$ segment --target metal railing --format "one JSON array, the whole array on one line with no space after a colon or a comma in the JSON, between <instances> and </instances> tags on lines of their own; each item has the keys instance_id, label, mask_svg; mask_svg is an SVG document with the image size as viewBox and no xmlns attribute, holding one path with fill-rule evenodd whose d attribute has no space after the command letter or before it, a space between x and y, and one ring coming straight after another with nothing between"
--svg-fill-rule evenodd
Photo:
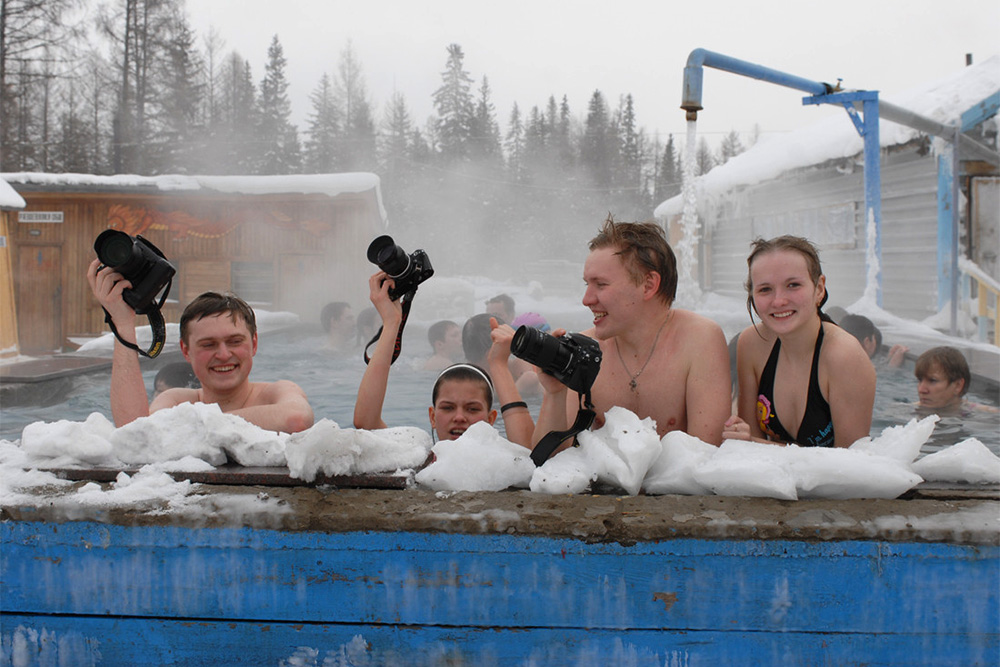
<instances>
[{"instance_id":1,"label":"metal railing","mask_svg":"<svg viewBox=\"0 0 1000 667\"><path fill-rule=\"evenodd\" d=\"M963 292L970 297L974 290L977 305L975 315L978 326L978 337L980 341L990 342L1000 348L1000 329L997 325L998 313L998 304L1000 304L1000 284L971 261L960 261L960 269L962 281L965 285Z\"/></svg>"}]
</instances>

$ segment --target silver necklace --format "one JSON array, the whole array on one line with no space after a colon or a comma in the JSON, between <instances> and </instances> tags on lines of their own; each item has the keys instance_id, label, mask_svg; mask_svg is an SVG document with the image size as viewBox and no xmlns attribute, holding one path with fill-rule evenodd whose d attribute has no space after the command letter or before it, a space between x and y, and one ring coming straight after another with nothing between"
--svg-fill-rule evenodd
<instances>
[{"instance_id":1,"label":"silver necklace","mask_svg":"<svg viewBox=\"0 0 1000 667\"><path fill-rule=\"evenodd\" d=\"M630 377L629 386L632 392L637 393L637 381L639 377L644 371L651 360L657 346L659 337L667 322L670 318L669 312L668 315L658 330L649 354L639 371L633 375L628 368L621 353L617 336L615 339L616 350L623 368Z\"/></svg>"}]
</instances>

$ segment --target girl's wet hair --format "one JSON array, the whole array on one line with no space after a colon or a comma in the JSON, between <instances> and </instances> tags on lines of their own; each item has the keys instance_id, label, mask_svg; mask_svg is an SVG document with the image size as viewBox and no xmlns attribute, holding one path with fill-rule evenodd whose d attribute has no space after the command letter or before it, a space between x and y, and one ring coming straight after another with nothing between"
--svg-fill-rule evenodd
<instances>
[{"instance_id":1,"label":"girl's wet hair","mask_svg":"<svg viewBox=\"0 0 1000 667\"><path fill-rule=\"evenodd\" d=\"M438 377L433 387L432 394L432 405L435 405L439 394L440 388L445 381L472 381L481 383L486 396L487 410L492 407L494 392L493 384L488 373L477 365L468 363L458 363L445 368Z\"/></svg>"}]
</instances>

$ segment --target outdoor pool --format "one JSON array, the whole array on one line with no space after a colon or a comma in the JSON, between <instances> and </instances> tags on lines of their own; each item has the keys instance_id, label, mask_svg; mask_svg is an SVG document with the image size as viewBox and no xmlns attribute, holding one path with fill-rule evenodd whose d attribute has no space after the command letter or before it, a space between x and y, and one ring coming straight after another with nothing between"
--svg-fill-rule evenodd
<instances>
[{"instance_id":1,"label":"outdoor pool","mask_svg":"<svg viewBox=\"0 0 1000 667\"><path fill-rule=\"evenodd\" d=\"M360 349L350 354L335 354L323 348L323 338L318 334L298 332L277 332L261 338L251 377L258 381L289 379L298 383L307 394L317 420L327 417L346 429L352 426L355 397L365 367ZM100 412L110 417L109 391L111 371L105 370L71 378L61 384L52 383L54 389L46 394L45 405L4 405L0 417L0 439L18 440L25 425L36 421L83 420L92 412ZM401 356L393 366L382 416L389 426L413 425L427 429L431 390L438 373L419 369L428 352L422 332L414 328L412 334L408 329ZM879 435L884 428L923 416L915 412L916 385L911 366L901 369L880 369L872 430L873 435ZM923 451L927 454L970 437L977 438L1000 456L1000 413L982 413L963 418L947 417L942 419ZM996 406L997 398L970 392L970 401ZM537 415L541 397L525 396L533 414ZM151 389L157 368L143 370L147 388ZM502 433L502 418L496 423Z\"/></svg>"}]
</instances>

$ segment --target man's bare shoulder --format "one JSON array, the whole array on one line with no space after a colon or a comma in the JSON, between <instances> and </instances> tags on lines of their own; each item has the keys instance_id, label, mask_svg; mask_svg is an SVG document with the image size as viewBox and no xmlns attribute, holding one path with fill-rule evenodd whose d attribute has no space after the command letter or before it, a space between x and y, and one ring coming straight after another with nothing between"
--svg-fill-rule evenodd
<instances>
[{"instance_id":1,"label":"man's bare shoulder","mask_svg":"<svg viewBox=\"0 0 1000 667\"><path fill-rule=\"evenodd\" d=\"M715 321L707 317L691 311L680 309L673 309L674 327L677 335L685 339L698 339L703 340L706 335L714 336L718 335L722 335L722 329Z\"/></svg>"},{"instance_id":2,"label":"man's bare shoulder","mask_svg":"<svg viewBox=\"0 0 1000 667\"><path fill-rule=\"evenodd\" d=\"M251 400L249 404L260 405L274 403L286 398L300 396L304 397L305 393L297 383L287 380L279 380L271 382L255 382L251 383L256 400Z\"/></svg>"},{"instance_id":3,"label":"man's bare shoulder","mask_svg":"<svg viewBox=\"0 0 1000 667\"><path fill-rule=\"evenodd\" d=\"M171 388L164 391L157 396L150 405L150 413L163 409L169 408L186 403L195 403L200 401L200 397L199 390L188 388Z\"/></svg>"}]
</instances>

